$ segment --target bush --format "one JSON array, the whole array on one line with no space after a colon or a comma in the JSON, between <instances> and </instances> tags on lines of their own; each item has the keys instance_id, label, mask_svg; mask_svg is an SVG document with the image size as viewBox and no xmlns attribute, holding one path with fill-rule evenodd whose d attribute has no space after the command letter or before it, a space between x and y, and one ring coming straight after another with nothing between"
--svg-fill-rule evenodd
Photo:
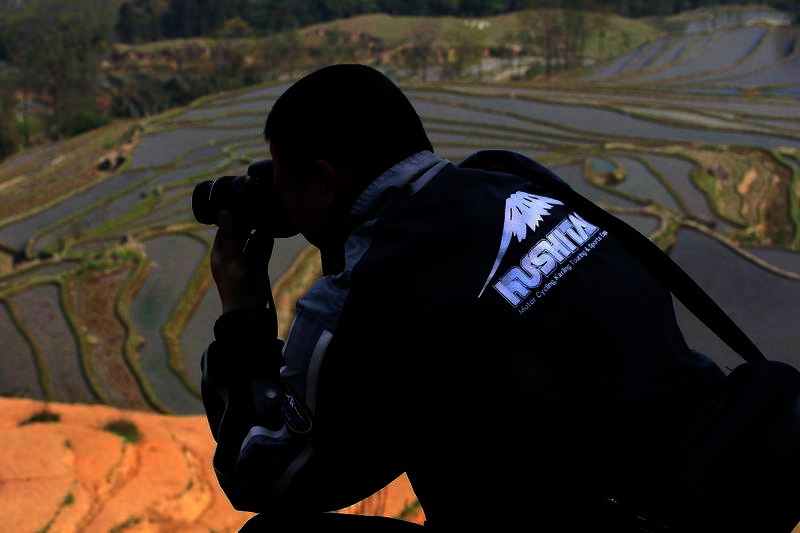
<instances>
[{"instance_id":1,"label":"bush","mask_svg":"<svg viewBox=\"0 0 800 533\"><path fill-rule=\"evenodd\" d=\"M127 442L135 444L141 441L141 435L136 425L130 421L121 419L110 422L103 427L104 430L115 434L122 438Z\"/></svg>"},{"instance_id":2,"label":"bush","mask_svg":"<svg viewBox=\"0 0 800 533\"><path fill-rule=\"evenodd\" d=\"M28 145L40 138L45 133L45 128L44 124L39 116L32 114L27 114L27 115L17 118L17 128L18 134L21 139L23 144Z\"/></svg>"},{"instance_id":3,"label":"bush","mask_svg":"<svg viewBox=\"0 0 800 533\"><path fill-rule=\"evenodd\" d=\"M79 110L66 116L57 127L59 134L69 137L75 136L85 132L108 124L111 120L108 116L96 110L90 109Z\"/></svg>"},{"instance_id":4,"label":"bush","mask_svg":"<svg viewBox=\"0 0 800 533\"><path fill-rule=\"evenodd\" d=\"M19 147L19 139L13 127L8 127L11 125L3 123L5 124L0 125L0 161L15 153Z\"/></svg>"},{"instance_id":5,"label":"bush","mask_svg":"<svg viewBox=\"0 0 800 533\"><path fill-rule=\"evenodd\" d=\"M23 426L35 423L55 423L60 421L60 414L51 411L47 408L45 408L33 414L28 418L18 423L18 426Z\"/></svg>"}]
</instances>

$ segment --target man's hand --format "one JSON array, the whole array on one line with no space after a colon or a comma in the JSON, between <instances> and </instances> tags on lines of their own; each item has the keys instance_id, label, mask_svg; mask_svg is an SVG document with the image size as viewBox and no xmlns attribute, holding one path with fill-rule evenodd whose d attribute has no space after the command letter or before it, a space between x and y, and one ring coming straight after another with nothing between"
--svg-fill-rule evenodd
<instances>
[{"instance_id":1,"label":"man's hand","mask_svg":"<svg viewBox=\"0 0 800 533\"><path fill-rule=\"evenodd\" d=\"M268 265L275 239L257 232L247 239L247 235L236 234L232 215L224 210L220 214L220 225L215 237L210 258L211 271L222 303L223 312L245 307L266 307L272 300L270 282L268 274Z\"/></svg>"}]
</instances>

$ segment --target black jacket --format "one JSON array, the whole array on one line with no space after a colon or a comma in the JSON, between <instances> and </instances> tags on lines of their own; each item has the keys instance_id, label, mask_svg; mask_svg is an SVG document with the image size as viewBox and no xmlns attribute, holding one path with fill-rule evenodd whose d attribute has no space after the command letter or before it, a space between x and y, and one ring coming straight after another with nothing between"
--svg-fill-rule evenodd
<instances>
[{"instance_id":1,"label":"black jacket","mask_svg":"<svg viewBox=\"0 0 800 533\"><path fill-rule=\"evenodd\" d=\"M424 151L391 168L364 192L350 214L343 269L326 273L297 304L296 318L285 346L276 338L276 320L271 310L246 309L224 314L215 324L215 338L203 357L202 396L217 449L213 460L220 484L236 509L272 513L303 513L341 509L367 497L406 471L430 524L513 522L520 515L552 516L612 486L616 472L635 468L651 444L683 421L682 400L720 380L724 374L710 359L688 348L677 324L670 294L614 236L554 196L548 186L557 176L516 152L477 152L458 166Z\"/></svg>"}]
</instances>

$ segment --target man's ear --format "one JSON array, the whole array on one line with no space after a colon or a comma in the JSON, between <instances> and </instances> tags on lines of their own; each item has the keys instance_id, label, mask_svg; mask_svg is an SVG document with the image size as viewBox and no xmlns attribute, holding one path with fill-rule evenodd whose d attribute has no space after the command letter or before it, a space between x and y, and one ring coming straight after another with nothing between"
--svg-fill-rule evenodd
<instances>
[{"instance_id":1,"label":"man's ear","mask_svg":"<svg viewBox=\"0 0 800 533\"><path fill-rule=\"evenodd\" d=\"M320 191L323 196L323 200L327 205L331 205L340 187L339 179L337 171L331 163L325 160L317 160L314 165L314 176Z\"/></svg>"},{"instance_id":2,"label":"man's ear","mask_svg":"<svg viewBox=\"0 0 800 533\"><path fill-rule=\"evenodd\" d=\"M314 174L324 198L325 203L329 206L336 202L341 202L352 195L357 186L356 182L351 173L334 163L324 160L316 160L314 167Z\"/></svg>"}]
</instances>

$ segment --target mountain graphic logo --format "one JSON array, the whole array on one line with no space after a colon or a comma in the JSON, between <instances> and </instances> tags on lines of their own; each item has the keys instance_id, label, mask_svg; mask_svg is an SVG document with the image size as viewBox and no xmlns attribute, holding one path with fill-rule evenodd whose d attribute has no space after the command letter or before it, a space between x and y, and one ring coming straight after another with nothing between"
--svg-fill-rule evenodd
<instances>
[{"instance_id":1,"label":"mountain graphic logo","mask_svg":"<svg viewBox=\"0 0 800 533\"><path fill-rule=\"evenodd\" d=\"M504 228L499 251L493 267L478 297L480 298L497 270L511 242L512 237L517 237L519 243L527 237L527 229L536 230L543 217L550 214L549 210L555 205L564 205L560 201L519 191L514 193L506 200Z\"/></svg>"}]
</instances>

